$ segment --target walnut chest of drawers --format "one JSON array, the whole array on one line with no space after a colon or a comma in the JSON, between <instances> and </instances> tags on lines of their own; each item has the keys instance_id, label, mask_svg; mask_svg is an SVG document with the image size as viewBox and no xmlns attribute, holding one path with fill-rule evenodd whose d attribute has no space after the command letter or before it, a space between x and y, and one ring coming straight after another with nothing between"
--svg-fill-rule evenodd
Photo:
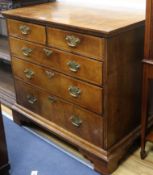
<instances>
[{"instance_id":1,"label":"walnut chest of drawers","mask_svg":"<svg viewBox=\"0 0 153 175\"><path fill-rule=\"evenodd\" d=\"M81 7L75 5L64 3L59 1L54 3L50 3L8 11L3 13L7 17L7 21L11 54L12 58L12 66L15 84L16 94L16 103L13 107L14 119L20 118L21 121L27 118L58 136L74 146L86 157L93 162L96 170L105 174L109 174L115 170L120 160L130 147L139 134L140 127L141 61L143 57L144 17L143 12L125 9L101 9Z\"/></svg>"}]
</instances>

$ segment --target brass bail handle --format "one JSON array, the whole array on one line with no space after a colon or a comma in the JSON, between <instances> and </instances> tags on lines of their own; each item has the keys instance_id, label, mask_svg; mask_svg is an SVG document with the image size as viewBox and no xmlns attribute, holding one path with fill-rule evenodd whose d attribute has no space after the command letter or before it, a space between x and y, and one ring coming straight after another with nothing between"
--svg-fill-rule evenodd
<instances>
[{"instance_id":1,"label":"brass bail handle","mask_svg":"<svg viewBox=\"0 0 153 175\"><path fill-rule=\"evenodd\" d=\"M27 99L30 104L35 104L33 103L37 102L37 98L35 96L31 95L27 95Z\"/></svg>"},{"instance_id":2,"label":"brass bail handle","mask_svg":"<svg viewBox=\"0 0 153 175\"><path fill-rule=\"evenodd\" d=\"M68 46L71 47L76 47L80 44L81 40L77 37L73 35L67 35L65 38L66 41Z\"/></svg>"},{"instance_id":3,"label":"brass bail handle","mask_svg":"<svg viewBox=\"0 0 153 175\"><path fill-rule=\"evenodd\" d=\"M78 87L72 86L71 85L68 89L70 95L75 98L79 97L81 93L81 91Z\"/></svg>"},{"instance_id":4,"label":"brass bail handle","mask_svg":"<svg viewBox=\"0 0 153 175\"><path fill-rule=\"evenodd\" d=\"M78 72L80 68L80 65L74 61L69 61L67 64L69 68L70 71L74 72Z\"/></svg>"},{"instance_id":5,"label":"brass bail handle","mask_svg":"<svg viewBox=\"0 0 153 175\"><path fill-rule=\"evenodd\" d=\"M22 52L24 56L29 57L32 52L32 49L30 48L24 47L23 49L22 47Z\"/></svg>"},{"instance_id":6,"label":"brass bail handle","mask_svg":"<svg viewBox=\"0 0 153 175\"><path fill-rule=\"evenodd\" d=\"M32 79L35 73L30 69L25 69L24 71L26 78L31 79Z\"/></svg>"},{"instance_id":7,"label":"brass bail handle","mask_svg":"<svg viewBox=\"0 0 153 175\"><path fill-rule=\"evenodd\" d=\"M28 35L30 32L30 27L26 25L23 25L19 26L19 28L20 32L21 30L21 34L26 35Z\"/></svg>"},{"instance_id":8,"label":"brass bail handle","mask_svg":"<svg viewBox=\"0 0 153 175\"><path fill-rule=\"evenodd\" d=\"M80 116L74 115L72 115L70 119L72 124L76 127L80 127L81 126L83 122L79 117Z\"/></svg>"}]
</instances>

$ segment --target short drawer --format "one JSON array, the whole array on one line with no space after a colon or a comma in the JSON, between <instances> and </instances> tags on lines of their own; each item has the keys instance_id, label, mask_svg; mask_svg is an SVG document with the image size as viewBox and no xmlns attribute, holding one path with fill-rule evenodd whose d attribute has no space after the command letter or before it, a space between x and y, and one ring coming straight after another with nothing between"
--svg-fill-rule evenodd
<instances>
[{"instance_id":1,"label":"short drawer","mask_svg":"<svg viewBox=\"0 0 153 175\"><path fill-rule=\"evenodd\" d=\"M45 44L46 42L46 36L45 27L40 25L33 24L20 21L9 19L7 20L8 26L8 31L10 36L12 36L22 38L26 40L32 41L38 43Z\"/></svg>"},{"instance_id":2,"label":"short drawer","mask_svg":"<svg viewBox=\"0 0 153 175\"><path fill-rule=\"evenodd\" d=\"M103 119L102 117L73 105L57 97L47 93L43 91L38 88L28 85L22 82L23 81L16 80L15 83L16 87L17 99L17 103L40 115L48 120L69 131L90 142L98 146L102 146Z\"/></svg>"},{"instance_id":3,"label":"short drawer","mask_svg":"<svg viewBox=\"0 0 153 175\"><path fill-rule=\"evenodd\" d=\"M68 100L85 108L97 113L101 114L102 112L102 88L95 86L85 82L74 79L52 70L41 67L14 57L13 56L12 63L13 71L15 76L29 83L31 83L40 87L58 96Z\"/></svg>"},{"instance_id":4,"label":"short drawer","mask_svg":"<svg viewBox=\"0 0 153 175\"><path fill-rule=\"evenodd\" d=\"M71 32L53 28L49 28L47 29L48 37L48 45L61 49L66 50L73 53L78 53L78 54L93 58L95 59L102 60L104 57L105 44L104 39L88 35Z\"/></svg>"},{"instance_id":5,"label":"short drawer","mask_svg":"<svg viewBox=\"0 0 153 175\"><path fill-rule=\"evenodd\" d=\"M11 37L10 38L10 46L12 55L29 61L34 63L43 65L47 67L49 67L64 73L74 77L80 78L81 79L98 85L102 85L102 71L103 73L102 67L103 63L98 61L79 56L69 53L65 52L55 49L51 48L47 48L44 46L36 44L26 41Z\"/></svg>"}]
</instances>

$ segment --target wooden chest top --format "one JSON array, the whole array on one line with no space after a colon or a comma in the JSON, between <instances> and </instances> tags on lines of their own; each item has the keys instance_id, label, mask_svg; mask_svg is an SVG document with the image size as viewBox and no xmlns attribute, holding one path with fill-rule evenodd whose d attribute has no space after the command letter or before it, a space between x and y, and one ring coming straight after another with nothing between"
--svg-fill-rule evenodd
<instances>
[{"instance_id":1,"label":"wooden chest top","mask_svg":"<svg viewBox=\"0 0 153 175\"><path fill-rule=\"evenodd\" d=\"M8 17L15 18L19 19L19 18L23 19L27 20L26 19L42 23L44 22L53 26L59 26L68 27L74 29L79 29L87 32L93 33L104 36L112 35L124 30L130 30L128 29L139 25L144 25L145 14L144 10L139 10L127 8L121 8L117 7L113 8L103 5L100 6L102 7L86 7L79 5L70 3L70 4L66 3L61 0L58 1L53 3L49 3L16 9L3 12L4 15Z\"/></svg>"}]
</instances>

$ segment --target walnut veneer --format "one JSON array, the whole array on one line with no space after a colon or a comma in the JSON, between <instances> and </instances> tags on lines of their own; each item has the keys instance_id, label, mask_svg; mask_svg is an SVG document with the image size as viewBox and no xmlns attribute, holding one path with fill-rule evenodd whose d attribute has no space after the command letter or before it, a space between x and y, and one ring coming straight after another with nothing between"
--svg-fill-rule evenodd
<instances>
[{"instance_id":1,"label":"walnut veneer","mask_svg":"<svg viewBox=\"0 0 153 175\"><path fill-rule=\"evenodd\" d=\"M16 91L17 102L13 107L14 118L16 122L20 123L28 119L55 134L59 137L72 144L86 157L94 163L96 170L104 174L112 173L117 167L124 154L128 152L130 146L139 135L140 127L141 71L141 60L143 56L144 26L144 12L118 8L114 9L102 7L102 9L80 7L58 1L54 3L50 3L19 9L11 10L3 13L7 18L10 47L12 58L12 65Z\"/></svg>"}]
</instances>

